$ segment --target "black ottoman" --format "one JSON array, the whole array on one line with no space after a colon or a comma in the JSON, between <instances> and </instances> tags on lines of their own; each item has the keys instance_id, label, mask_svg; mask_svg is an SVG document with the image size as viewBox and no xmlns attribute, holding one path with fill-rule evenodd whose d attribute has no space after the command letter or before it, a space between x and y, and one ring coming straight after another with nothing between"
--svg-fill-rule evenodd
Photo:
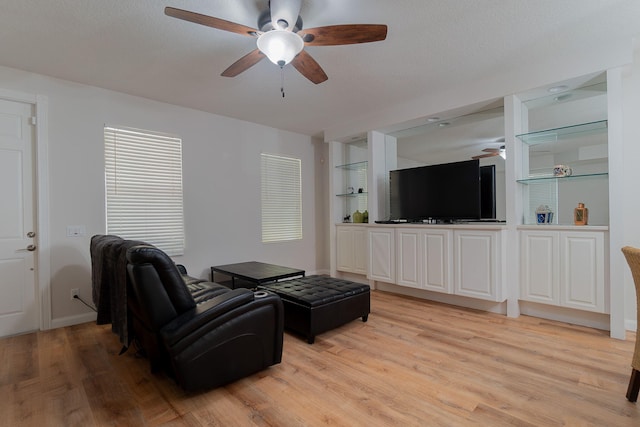
<instances>
[{"instance_id":1,"label":"black ottoman","mask_svg":"<svg viewBox=\"0 0 640 427\"><path fill-rule=\"evenodd\" d=\"M347 323L359 317L366 323L370 309L370 290L369 286L345 280L316 275L259 286L259 288L273 292L281 297L284 307L284 320L285 328L304 335L311 345L314 341L316 335Z\"/></svg>"}]
</instances>

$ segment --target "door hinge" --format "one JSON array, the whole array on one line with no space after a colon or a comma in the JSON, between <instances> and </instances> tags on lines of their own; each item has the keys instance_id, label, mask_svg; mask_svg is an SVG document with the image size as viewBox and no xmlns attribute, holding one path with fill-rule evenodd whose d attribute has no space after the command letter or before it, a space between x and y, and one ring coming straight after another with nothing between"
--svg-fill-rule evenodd
<instances>
[{"instance_id":1,"label":"door hinge","mask_svg":"<svg viewBox=\"0 0 640 427\"><path fill-rule=\"evenodd\" d=\"M37 123L37 121L36 116L32 116L31 119L31 124L35 126Z\"/></svg>"}]
</instances>

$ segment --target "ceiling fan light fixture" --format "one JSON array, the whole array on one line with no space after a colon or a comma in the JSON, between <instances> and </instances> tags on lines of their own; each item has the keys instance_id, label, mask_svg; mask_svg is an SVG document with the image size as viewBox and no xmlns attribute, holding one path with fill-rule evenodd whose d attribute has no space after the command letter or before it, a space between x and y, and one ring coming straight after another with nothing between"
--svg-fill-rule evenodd
<instances>
[{"instance_id":1,"label":"ceiling fan light fixture","mask_svg":"<svg viewBox=\"0 0 640 427\"><path fill-rule=\"evenodd\" d=\"M329 78L315 59L303 49L305 45L316 46L333 46L375 42L385 40L387 35L387 26L380 24L355 24L331 25L307 29L301 34L303 23L299 14L302 0L269 0L267 9L258 15L258 29L215 17L166 6L164 10L167 16L202 25L216 29L250 37L257 37L257 47L225 69L220 75L226 77L234 77L257 64L267 56L270 61L282 68L291 61L297 71L314 84L320 84Z\"/></svg>"},{"instance_id":2,"label":"ceiling fan light fixture","mask_svg":"<svg viewBox=\"0 0 640 427\"><path fill-rule=\"evenodd\" d=\"M304 43L301 37L296 33L289 31L275 29L262 34L258 39L257 44L258 49L266 55L271 62L281 67L291 62L303 49Z\"/></svg>"}]
</instances>

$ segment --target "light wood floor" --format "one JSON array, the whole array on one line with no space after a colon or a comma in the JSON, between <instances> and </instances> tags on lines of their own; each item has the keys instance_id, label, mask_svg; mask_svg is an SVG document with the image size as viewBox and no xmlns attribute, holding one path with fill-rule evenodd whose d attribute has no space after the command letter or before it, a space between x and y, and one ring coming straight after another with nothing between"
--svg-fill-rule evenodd
<instances>
[{"instance_id":1,"label":"light wood floor","mask_svg":"<svg viewBox=\"0 0 640 427\"><path fill-rule=\"evenodd\" d=\"M434 426L499 425L544 426L549 425L640 426L640 404L629 403L625 398L635 335L630 334L627 341L610 339L606 332L523 316L517 319L374 291L371 299L372 311L366 324L359 320L317 337L315 345L285 333L283 363L223 388L187 396L165 375L150 375L147 360L136 358L132 350L119 357L120 345L110 328L91 323L0 340L0 426L168 425L173 426Z\"/></svg>"}]
</instances>

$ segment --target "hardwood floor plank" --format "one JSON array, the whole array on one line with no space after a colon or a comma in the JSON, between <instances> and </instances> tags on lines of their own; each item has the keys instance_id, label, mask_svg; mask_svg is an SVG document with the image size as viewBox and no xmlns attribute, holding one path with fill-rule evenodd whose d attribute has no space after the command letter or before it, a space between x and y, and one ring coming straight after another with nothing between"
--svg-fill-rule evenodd
<instances>
[{"instance_id":1,"label":"hardwood floor plank","mask_svg":"<svg viewBox=\"0 0 640 427\"><path fill-rule=\"evenodd\" d=\"M285 334L283 363L218 389L197 393L185 393L165 374L151 374L147 360L136 356L135 348L120 356L118 338L106 327L90 323L0 340L0 414L0 426L98 426L119 425L174 426L488 426L640 426L640 405L625 400L635 336L629 332L627 341L610 339L607 332L526 316L513 319L497 314L461 308L373 290L371 297L372 312L367 323L357 320L318 336L312 346L298 336Z\"/></svg>"},{"instance_id":2,"label":"hardwood floor plank","mask_svg":"<svg viewBox=\"0 0 640 427\"><path fill-rule=\"evenodd\" d=\"M167 404L167 398L161 391L158 384L164 382L172 384L170 379L163 375L151 373L147 359L135 357L136 348L132 348L127 351L132 353L133 357L129 357L105 350L109 355L107 362L112 367L114 375L121 379L122 385L128 391L132 404L138 407L144 420L150 425L160 425L180 419L182 414L172 405Z\"/></svg>"},{"instance_id":3,"label":"hardwood floor plank","mask_svg":"<svg viewBox=\"0 0 640 427\"><path fill-rule=\"evenodd\" d=\"M86 392L92 412L96 421L96 424L102 426L139 426L145 424L141 408L135 405L127 388L120 379L108 373L101 373L96 375L92 375L83 380L83 386Z\"/></svg>"},{"instance_id":4,"label":"hardwood floor plank","mask_svg":"<svg viewBox=\"0 0 640 427\"><path fill-rule=\"evenodd\" d=\"M40 383L38 379L31 379L14 384L10 384L0 387L0 395L3 397L0 400L0 409L4 420L0 419L0 425L13 426L30 426L42 424L46 416L43 406L33 401L34 396L39 396L38 400L43 398L40 387Z\"/></svg>"},{"instance_id":5,"label":"hardwood floor plank","mask_svg":"<svg viewBox=\"0 0 640 427\"><path fill-rule=\"evenodd\" d=\"M376 375L369 375L367 379L362 377L362 359L355 363L351 360L346 361L339 356L329 356L325 354L308 358L302 362L289 362L297 371L296 378L300 377L307 381L299 386L302 392L300 396L316 395L322 397L321 402L311 400L316 405L323 404L325 413L330 414L337 408L348 414L359 413L359 417L354 418L351 422L363 423L358 425L414 425L420 420L421 410L406 411L407 405L406 400L411 397L403 395L402 391L392 386L398 382L388 380L384 376ZM434 422L432 425L439 425Z\"/></svg>"},{"instance_id":6,"label":"hardwood floor plank","mask_svg":"<svg viewBox=\"0 0 640 427\"><path fill-rule=\"evenodd\" d=\"M34 333L6 338L0 351L0 359L5 368L0 371L0 386L8 384L16 383L30 379L35 378L39 375L38 369L37 356L38 352L37 345L37 337Z\"/></svg>"},{"instance_id":7,"label":"hardwood floor plank","mask_svg":"<svg viewBox=\"0 0 640 427\"><path fill-rule=\"evenodd\" d=\"M471 419L476 425L497 427L502 426L529 427L536 427L540 425L527 422L512 415L505 413L503 410L483 404L479 404L472 415Z\"/></svg>"}]
</instances>

